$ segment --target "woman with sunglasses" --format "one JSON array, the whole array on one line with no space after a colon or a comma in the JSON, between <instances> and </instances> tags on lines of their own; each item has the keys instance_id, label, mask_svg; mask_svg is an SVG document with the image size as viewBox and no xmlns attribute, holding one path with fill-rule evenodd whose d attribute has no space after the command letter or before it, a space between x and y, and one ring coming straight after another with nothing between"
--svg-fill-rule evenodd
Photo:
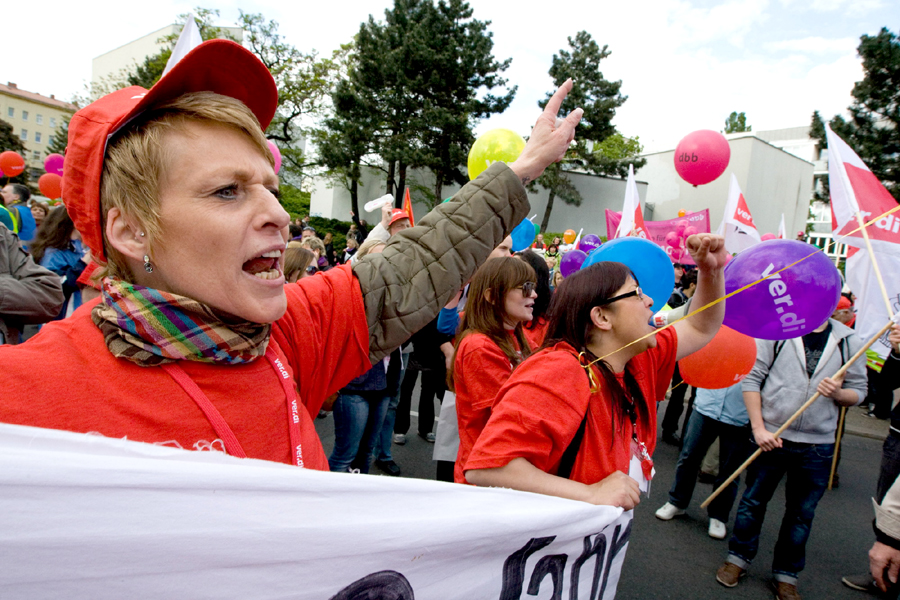
<instances>
[{"instance_id":1,"label":"woman with sunglasses","mask_svg":"<svg viewBox=\"0 0 900 600\"><path fill-rule=\"evenodd\" d=\"M542 349L523 362L499 391L488 422L463 467L467 482L483 486L499 486L631 509L639 502L639 491L646 491L653 473L651 456L656 444L656 402L662 400L677 360L702 348L718 331L725 313L721 302L656 334L651 324L653 299L644 294L630 269L621 263L601 262L566 278L555 293L550 308L550 325ZM725 294L723 270L727 255L722 236L700 234L688 237L687 245L700 270L694 306L705 306Z\"/></svg>"},{"instance_id":2,"label":"woman with sunglasses","mask_svg":"<svg viewBox=\"0 0 900 600\"><path fill-rule=\"evenodd\" d=\"M534 303L536 298L536 276L532 267L524 261L514 257L490 259L476 272L470 284L466 309L460 323L451 370L448 378L456 393L456 405L460 442L453 479L458 483L466 483L462 468L472 448L489 418L494 398L513 370L532 351L522 326L532 320Z\"/></svg>"}]
</instances>

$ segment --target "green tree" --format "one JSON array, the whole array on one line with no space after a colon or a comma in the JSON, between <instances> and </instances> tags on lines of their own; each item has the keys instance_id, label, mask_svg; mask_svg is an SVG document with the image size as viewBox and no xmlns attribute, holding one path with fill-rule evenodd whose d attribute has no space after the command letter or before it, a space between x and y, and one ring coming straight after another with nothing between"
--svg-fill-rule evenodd
<instances>
[{"instance_id":1,"label":"green tree","mask_svg":"<svg viewBox=\"0 0 900 600\"><path fill-rule=\"evenodd\" d=\"M724 133L729 134L729 133L750 132L753 128L747 124L746 116L744 112L738 113L733 111L726 120L725 125Z\"/></svg>"},{"instance_id":2,"label":"green tree","mask_svg":"<svg viewBox=\"0 0 900 600\"><path fill-rule=\"evenodd\" d=\"M601 48L588 32L582 31L568 38L569 48L554 55L549 73L557 87L571 77L577 84L561 105L559 116L563 117L579 106L585 111L574 142L562 162L550 167L532 184L541 186L549 191L547 206L541 224L541 231L546 231L555 199L558 197L568 204L577 206L581 205L582 197L566 175L567 170L575 169L599 175L627 176L629 163L638 169L647 161L636 156L641 144L626 144L624 136L612 140L604 147L605 140L619 133L612 123L616 109L628 99L620 93L621 81L612 82L605 79L600 70L600 62L611 54L606 45ZM552 91L539 105L543 110L552 95Z\"/></svg>"},{"instance_id":3,"label":"green tree","mask_svg":"<svg viewBox=\"0 0 900 600\"><path fill-rule=\"evenodd\" d=\"M860 157L893 196L900 201L900 38L885 27L875 36L863 35L857 50L862 62L864 74L863 79L855 84L852 91L853 101L848 108L849 120L839 114L830 120L829 125ZM810 134L823 149L826 145L825 132L817 111L813 116Z\"/></svg>"},{"instance_id":4,"label":"green tree","mask_svg":"<svg viewBox=\"0 0 900 600\"><path fill-rule=\"evenodd\" d=\"M388 193L395 194L399 206L406 185L408 168L428 167L436 179L433 191L424 198L432 204L440 199L442 187L451 182L463 183L466 179L460 166L465 163L465 150L474 140L472 129L477 120L506 108L514 96L515 88L496 94L492 91L507 84L500 75L510 64L509 60L497 62L492 55L493 44L487 23L472 18L473 12L465 0L395 0L393 8L386 11L384 22L378 22L373 18L362 24L357 35L354 61L347 73L347 84L337 88L333 100L336 115L327 124L331 133L345 136L340 148L332 148L325 163L333 169L340 168L353 198L361 167L369 156L382 159Z\"/></svg>"},{"instance_id":5,"label":"green tree","mask_svg":"<svg viewBox=\"0 0 900 600\"><path fill-rule=\"evenodd\" d=\"M51 142L47 146L46 151L46 155L54 153L64 155L68 140L68 127L71 117L66 115L62 120L53 134Z\"/></svg>"},{"instance_id":6,"label":"green tree","mask_svg":"<svg viewBox=\"0 0 900 600\"><path fill-rule=\"evenodd\" d=\"M9 151L13 151L19 153L23 158L27 158L26 149L19 136L15 134L13 126L0 118L0 152ZM21 174L15 177L10 177L5 173L2 180L2 185L9 183L13 183L28 184L30 178L27 167Z\"/></svg>"}]
</instances>

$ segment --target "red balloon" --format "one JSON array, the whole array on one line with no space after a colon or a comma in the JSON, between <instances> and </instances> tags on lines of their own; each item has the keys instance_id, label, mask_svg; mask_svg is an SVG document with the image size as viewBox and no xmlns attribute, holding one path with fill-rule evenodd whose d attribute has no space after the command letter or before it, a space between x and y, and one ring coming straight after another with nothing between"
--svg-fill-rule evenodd
<instances>
[{"instance_id":1,"label":"red balloon","mask_svg":"<svg viewBox=\"0 0 900 600\"><path fill-rule=\"evenodd\" d=\"M6 177L15 177L21 174L25 168L25 162L21 155L13 151L7 151L0 153L0 168Z\"/></svg>"},{"instance_id":2,"label":"red balloon","mask_svg":"<svg viewBox=\"0 0 900 600\"><path fill-rule=\"evenodd\" d=\"M39 178L38 185L41 192L47 198L54 200L60 198L61 192L62 177L56 174L50 173L46 173Z\"/></svg>"},{"instance_id":3,"label":"red balloon","mask_svg":"<svg viewBox=\"0 0 900 600\"><path fill-rule=\"evenodd\" d=\"M710 389L724 389L741 381L753 368L756 358L756 344L754 339L723 325L711 341L703 348L679 361L679 367L682 377L686 383L699 388Z\"/></svg>"},{"instance_id":4,"label":"red balloon","mask_svg":"<svg viewBox=\"0 0 900 600\"><path fill-rule=\"evenodd\" d=\"M720 133L709 130L698 130L684 137L676 147L674 158L675 168L679 175L687 182L695 186L706 184L718 178L728 166L730 158L730 147L725 137Z\"/></svg>"}]
</instances>

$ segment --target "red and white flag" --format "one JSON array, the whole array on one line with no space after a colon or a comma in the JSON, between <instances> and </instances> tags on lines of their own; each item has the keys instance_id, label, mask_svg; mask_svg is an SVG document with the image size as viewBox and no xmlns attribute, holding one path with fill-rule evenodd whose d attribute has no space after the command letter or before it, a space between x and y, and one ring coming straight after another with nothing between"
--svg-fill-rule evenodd
<instances>
[{"instance_id":1,"label":"red and white flag","mask_svg":"<svg viewBox=\"0 0 900 600\"><path fill-rule=\"evenodd\" d=\"M736 178L732 173L730 183L729 194L724 213L723 220L720 225L717 233L724 236L727 252L738 253L751 247L756 244L761 242L761 237L755 225L747 204Z\"/></svg>"},{"instance_id":2,"label":"red and white flag","mask_svg":"<svg viewBox=\"0 0 900 600\"><path fill-rule=\"evenodd\" d=\"M193 14L189 12L187 20L175 45L163 73L163 76L169 72L174 66L178 62L193 49L201 44L203 40Z\"/></svg>"},{"instance_id":3,"label":"red and white flag","mask_svg":"<svg viewBox=\"0 0 900 600\"><path fill-rule=\"evenodd\" d=\"M629 174L627 179L625 195L622 213L622 218L616 231L615 238L631 236L647 239L649 237L645 226L637 187L634 176L633 165L629 165Z\"/></svg>"},{"instance_id":4,"label":"red and white flag","mask_svg":"<svg viewBox=\"0 0 900 600\"><path fill-rule=\"evenodd\" d=\"M855 328L861 339L869 341L884 325L890 317L875 272L872 254L867 250L862 231L850 233L859 227L856 216L858 211L865 222L896 207L897 203L853 150L826 125L829 163L829 183L831 199L833 233L836 241L851 245L845 267L847 285L857 297L856 307L858 316ZM882 275L893 313L900 311L900 278L895 277L900 270L900 216L897 212L879 220L867 228L875 259ZM870 348L884 358L891 351L886 334Z\"/></svg>"},{"instance_id":5,"label":"red and white flag","mask_svg":"<svg viewBox=\"0 0 900 600\"><path fill-rule=\"evenodd\" d=\"M781 219L778 231L778 239L786 239L786 233L785 220L784 213L782 213Z\"/></svg>"},{"instance_id":6,"label":"red and white flag","mask_svg":"<svg viewBox=\"0 0 900 600\"><path fill-rule=\"evenodd\" d=\"M862 231L851 232L859 227L857 216L858 212L865 222L897 206L897 202L851 148L826 125L829 163L829 182L833 222L833 233L837 242L860 248L866 247ZM875 252L900 255L900 215L894 213L877 221L866 229Z\"/></svg>"}]
</instances>

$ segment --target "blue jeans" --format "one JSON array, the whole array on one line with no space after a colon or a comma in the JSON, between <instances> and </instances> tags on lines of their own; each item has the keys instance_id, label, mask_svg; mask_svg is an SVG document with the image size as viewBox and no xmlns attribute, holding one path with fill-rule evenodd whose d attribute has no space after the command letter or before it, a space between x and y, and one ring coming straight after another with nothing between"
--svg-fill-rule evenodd
<instances>
[{"instance_id":1,"label":"blue jeans","mask_svg":"<svg viewBox=\"0 0 900 600\"><path fill-rule=\"evenodd\" d=\"M732 536L729 542L729 556L727 560L746 569L757 554L761 527L765 516L767 505L783 477L787 476L785 492L785 511L774 552L772 568L775 580L796 584L798 575L805 565L805 550L817 504L826 491L835 444L806 444L783 440L783 447L762 454L748 469L747 486L738 508Z\"/></svg>"},{"instance_id":2,"label":"blue jeans","mask_svg":"<svg viewBox=\"0 0 900 600\"><path fill-rule=\"evenodd\" d=\"M377 435L372 453L375 459L382 462L392 461L391 449L397 410L401 396L401 392L399 386L395 394L389 398L389 400L381 429ZM401 370L399 376L400 381L404 380L409 355L401 353Z\"/></svg>"},{"instance_id":3,"label":"blue jeans","mask_svg":"<svg viewBox=\"0 0 900 600\"><path fill-rule=\"evenodd\" d=\"M687 509L691 499L704 456L717 437L720 441L719 472L714 486L715 490L736 470L749 455L750 444L748 438L750 431L746 426L729 425L693 411L688 421L679 458L676 467L675 480L669 493L669 502L680 509ZM727 523L738 490L739 477L727 487L708 507L709 517Z\"/></svg>"},{"instance_id":4,"label":"blue jeans","mask_svg":"<svg viewBox=\"0 0 900 600\"><path fill-rule=\"evenodd\" d=\"M357 463L361 472L368 473L368 458L371 454L378 436L370 434L374 431L379 431L384 419L390 397L382 391L352 393L346 392L340 393L333 407L333 413L335 428L335 443L331 455L328 459L330 470L344 472L348 471L359 453L361 443L366 442L366 460Z\"/></svg>"}]
</instances>

